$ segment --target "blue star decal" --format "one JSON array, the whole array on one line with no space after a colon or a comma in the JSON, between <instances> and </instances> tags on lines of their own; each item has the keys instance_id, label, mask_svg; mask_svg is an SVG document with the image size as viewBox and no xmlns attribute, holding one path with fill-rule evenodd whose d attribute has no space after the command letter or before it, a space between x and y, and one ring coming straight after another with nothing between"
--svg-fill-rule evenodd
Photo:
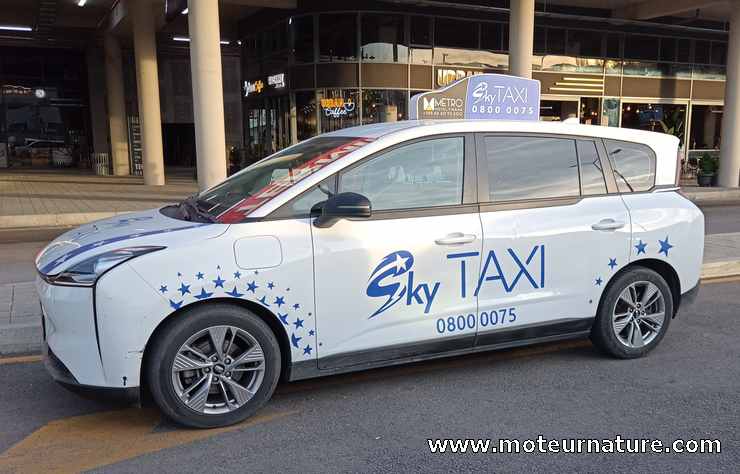
<instances>
[{"instance_id":1,"label":"blue star decal","mask_svg":"<svg viewBox=\"0 0 740 474\"><path fill-rule=\"evenodd\" d=\"M221 269L220 265L217 265L217 270L221 270Z\"/></svg>"},{"instance_id":2,"label":"blue star decal","mask_svg":"<svg viewBox=\"0 0 740 474\"><path fill-rule=\"evenodd\" d=\"M259 273L258 269L257 271L256 269L254 272L255 275L258 275Z\"/></svg>"},{"instance_id":3,"label":"blue star decal","mask_svg":"<svg viewBox=\"0 0 740 474\"><path fill-rule=\"evenodd\" d=\"M309 345L307 345L303 350L303 354L306 355L310 355L312 350L311 346Z\"/></svg>"},{"instance_id":4,"label":"blue star decal","mask_svg":"<svg viewBox=\"0 0 740 474\"><path fill-rule=\"evenodd\" d=\"M315 334L315 332L312 328L311 331L310 329L308 333L309 335L310 336L314 336Z\"/></svg>"},{"instance_id":5,"label":"blue star decal","mask_svg":"<svg viewBox=\"0 0 740 474\"><path fill-rule=\"evenodd\" d=\"M187 293L191 293L190 290L190 285L186 285L183 283L181 283L179 290L180 291L182 296L183 296Z\"/></svg>"},{"instance_id":6,"label":"blue star decal","mask_svg":"<svg viewBox=\"0 0 740 474\"><path fill-rule=\"evenodd\" d=\"M640 240L639 242L635 247L637 251L637 255L646 253L646 250L647 244Z\"/></svg>"},{"instance_id":7,"label":"blue star decal","mask_svg":"<svg viewBox=\"0 0 740 474\"><path fill-rule=\"evenodd\" d=\"M266 295L264 296L258 300L260 303L267 307L269 307L269 305L266 300Z\"/></svg>"},{"instance_id":8,"label":"blue star decal","mask_svg":"<svg viewBox=\"0 0 740 474\"><path fill-rule=\"evenodd\" d=\"M221 280L220 275L216 277L218 278L214 280L211 280L214 282L215 286L215 287L219 287L223 288L223 283L226 281L222 279Z\"/></svg>"},{"instance_id":9,"label":"blue star decal","mask_svg":"<svg viewBox=\"0 0 740 474\"><path fill-rule=\"evenodd\" d=\"M288 319L288 315L287 313L283 315L278 312L278 316L282 323L287 326L289 325Z\"/></svg>"},{"instance_id":10,"label":"blue star decal","mask_svg":"<svg viewBox=\"0 0 740 474\"><path fill-rule=\"evenodd\" d=\"M202 280L204 278L204 274L201 272L199 272L195 275L198 280Z\"/></svg>"},{"instance_id":11,"label":"blue star decal","mask_svg":"<svg viewBox=\"0 0 740 474\"><path fill-rule=\"evenodd\" d=\"M291 289L290 288L286 288L286 292L289 292Z\"/></svg>"},{"instance_id":12,"label":"blue star decal","mask_svg":"<svg viewBox=\"0 0 740 474\"><path fill-rule=\"evenodd\" d=\"M235 279L240 279L241 276L241 272L237 271L233 273L233 275Z\"/></svg>"},{"instance_id":13,"label":"blue star decal","mask_svg":"<svg viewBox=\"0 0 740 474\"><path fill-rule=\"evenodd\" d=\"M293 305L293 308L296 310L298 310L300 307L301 306L297 303Z\"/></svg>"},{"instance_id":14,"label":"blue star decal","mask_svg":"<svg viewBox=\"0 0 740 474\"><path fill-rule=\"evenodd\" d=\"M248 283L246 291L250 291L253 293L255 293L255 291L258 287L254 281L250 282L252 283Z\"/></svg>"},{"instance_id":15,"label":"blue star decal","mask_svg":"<svg viewBox=\"0 0 740 474\"><path fill-rule=\"evenodd\" d=\"M169 290L168 289L166 285L161 285L159 289L160 292L164 294L165 293Z\"/></svg>"},{"instance_id":16,"label":"blue star decal","mask_svg":"<svg viewBox=\"0 0 740 474\"><path fill-rule=\"evenodd\" d=\"M181 277L182 275L179 271L177 274L178 277Z\"/></svg>"},{"instance_id":17,"label":"blue star decal","mask_svg":"<svg viewBox=\"0 0 740 474\"><path fill-rule=\"evenodd\" d=\"M198 295L194 295L195 298L199 300L205 299L210 297L214 294L211 292L206 292L205 288L202 288L200 293Z\"/></svg>"},{"instance_id":18,"label":"blue star decal","mask_svg":"<svg viewBox=\"0 0 740 474\"><path fill-rule=\"evenodd\" d=\"M285 304L284 299L284 297L276 297L274 304L275 304L279 307Z\"/></svg>"},{"instance_id":19,"label":"blue star decal","mask_svg":"<svg viewBox=\"0 0 740 474\"><path fill-rule=\"evenodd\" d=\"M304 320L302 320L299 318L298 317L294 323L296 330L301 327L303 327Z\"/></svg>"},{"instance_id":20,"label":"blue star decal","mask_svg":"<svg viewBox=\"0 0 740 474\"><path fill-rule=\"evenodd\" d=\"M610 258L609 261L608 266L613 270L617 265L617 263L616 258Z\"/></svg>"},{"instance_id":21,"label":"blue star decal","mask_svg":"<svg viewBox=\"0 0 740 474\"><path fill-rule=\"evenodd\" d=\"M233 290L229 291L226 292L226 294L230 295L230 296L238 298L242 296L243 296L243 294L238 292L236 286L234 286Z\"/></svg>"},{"instance_id":22,"label":"blue star decal","mask_svg":"<svg viewBox=\"0 0 740 474\"><path fill-rule=\"evenodd\" d=\"M267 286L268 286L269 289L273 289L275 286L273 282L269 282Z\"/></svg>"},{"instance_id":23,"label":"blue star decal","mask_svg":"<svg viewBox=\"0 0 740 474\"><path fill-rule=\"evenodd\" d=\"M660 247L659 253L664 253L668 258L668 253L670 249L675 247L668 242L669 239L667 235L664 241L659 239L659 243Z\"/></svg>"},{"instance_id":24,"label":"blue star decal","mask_svg":"<svg viewBox=\"0 0 740 474\"><path fill-rule=\"evenodd\" d=\"M291 343L295 348L299 348L298 342L303 338L295 336L295 334L291 334Z\"/></svg>"},{"instance_id":25,"label":"blue star decal","mask_svg":"<svg viewBox=\"0 0 740 474\"><path fill-rule=\"evenodd\" d=\"M597 279L595 281L595 285L597 286L601 286L603 282L602 278L601 277L597 277Z\"/></svg>"},{"instance_id":26,"label":"blue star decal","mask_svg":"<svg viewBox=\"0 0 740 474\"><path fill-rule=\"evenodd\" d=\"M174 309L176 310L180 308L183 302L182 300L178 302L176 302L170 299L169 302L170 306Z\"/></svg>"}]
</instances>

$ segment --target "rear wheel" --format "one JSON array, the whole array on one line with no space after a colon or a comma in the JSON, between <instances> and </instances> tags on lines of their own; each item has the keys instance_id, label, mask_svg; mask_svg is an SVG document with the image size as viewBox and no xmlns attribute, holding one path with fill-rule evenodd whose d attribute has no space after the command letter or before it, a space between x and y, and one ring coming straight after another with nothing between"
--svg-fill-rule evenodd
<instances>
[{"instance_id":1,"label":"rear wheel","mask_svg":"<svg viewBox=\"0 0 740 474\"><path fill-rule=\"evenodd\" d=\"M215 304L201 306L176 316L160 335L148 360L148 379L153 398L162 411L173 420L184 425L203 428L223 426L239 422L250 416L270 398L277 384L280 372L280 355L278 343L270 328L258 317L245 309L230 305Z\"/></svg>"},{"instance_id":2,"label":"rear wheel","mask_svg":"<svg viewBox=\"0 0 740 474\"><path fill-rule=\"evenodd\" d=\"M673 314L673 300L671 290L663 277L656 272L646 268L634 268L618 276L608 287L602 299L595 323L592 329L591 338L595 345L608 354L621 358L632 358L641 357L654 348L665 335Z\"/></svg>"}]
</instances>

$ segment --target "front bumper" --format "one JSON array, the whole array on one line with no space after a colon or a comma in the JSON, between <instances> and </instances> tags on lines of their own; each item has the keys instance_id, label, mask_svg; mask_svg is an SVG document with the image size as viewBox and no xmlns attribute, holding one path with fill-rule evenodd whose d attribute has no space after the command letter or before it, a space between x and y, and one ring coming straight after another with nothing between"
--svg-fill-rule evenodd
<instances>
[{"instance_id":1,"label":"front bumper","mask_svg":"<svg viewBox=\"0 0 740 474\"><path fill-rule=\"evenodd\" d=\"M45 341L42 347L44 366L53 379L65 388L83 397L98 400L104 400L129 404L136 404L140 403L140 391L139 387L104 387L81 384L64 364L53 352Z\"/></svg>"},{"instance_id":2,"label":"front bumper","mask_svg":"<svg viewBox=\"0 0 740 474\"><path fill-rule=\"evenodd\" d=\"M681 295L680 307L685 307L693 304L698 296L701 284L701 279L695 286L686 292Z\"/></svg>"}]
</instances>

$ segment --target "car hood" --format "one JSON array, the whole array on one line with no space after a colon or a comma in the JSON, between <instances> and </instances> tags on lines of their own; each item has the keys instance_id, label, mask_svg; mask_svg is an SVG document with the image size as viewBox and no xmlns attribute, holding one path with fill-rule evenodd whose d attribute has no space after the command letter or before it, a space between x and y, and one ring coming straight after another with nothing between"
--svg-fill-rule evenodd
<instances>
[{"instance_id":1,"label":"car hood","mask_svg":"<svg viewBox=\"0 0 740 474\"><path fill-rule=\"evenodd\" d=\"M43 275L53 275L65 270L82 261L105 252L128 247L149 245L171 247L182 241L186 233L188 241L211 238L222 234L230 226L226 224L190 222L171 218L162 214L158 208L147 211L123 214L89 223L67 232L56 238L39 253L35 261L37 270ZM178 233L177 237L173 239L172 233Z\"/></svg>"}]
</instances>

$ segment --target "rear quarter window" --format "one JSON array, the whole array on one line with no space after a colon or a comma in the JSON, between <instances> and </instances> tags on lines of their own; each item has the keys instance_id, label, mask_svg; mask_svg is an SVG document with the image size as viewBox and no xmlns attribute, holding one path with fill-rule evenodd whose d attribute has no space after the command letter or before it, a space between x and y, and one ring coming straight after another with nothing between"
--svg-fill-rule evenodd
<instances>
[{"instance_id":1,"label":"rear quarter window","mask_svg":"<svg viewBox=\"0 0 740 474\"><path fill-rule=\"evenodd\" d=\"M656 158L652 149L645 145L636 143L606 139L605 143L619 192L626 193L650 190L654 186L655 180Z\"/></svg>"}]
</instances>

